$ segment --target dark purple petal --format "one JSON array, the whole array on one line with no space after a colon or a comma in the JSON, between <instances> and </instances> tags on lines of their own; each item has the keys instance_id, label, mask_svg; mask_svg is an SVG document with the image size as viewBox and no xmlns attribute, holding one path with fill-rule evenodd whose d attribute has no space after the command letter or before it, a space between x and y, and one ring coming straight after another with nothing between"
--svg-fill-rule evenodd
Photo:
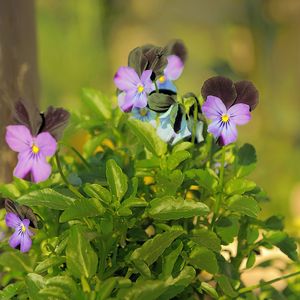
<instances>
[{"instance_id":1,"label":"dark purple petal","mask_svg":"<svg viewBox=\"0 0 300 300\"><path fill-rule=\"evenodd\" d=\"M208 127L208 132L212 134L213 134L213 135L216 139L220 137L222 130L222 124L223 124L220 119L214 119L214 121L209 124Z\"/></svg>"},{"instance_id":2,"label":"dark purple petal","mask_svg":"<svg viewBox=\"0 0 300 300\"><path fill-rule=\"evenodd\" d=\"M259 95L258 91L252 82L244 80L235 83L235 87L236 89L237 95L235 103L243 103L249 105L251 111L254 110L257 105L259 101Z\"/></svg>"},{"instance_id":3,"label":"dark purple petal","mask_svg":"<svg viewBox=\"0 0 300 300\"><path fill-rule=\"evenodd\" d=\"M131 99L127 100L126 98L126 94L127 93L123 92L118 95L118 101L119 107L120 107L122 111L126 112L130 112L132 110L134 98L133 96Z\"/></svg>"},{"instance_id":4,"label":"dark purple petal","mask_svg":"<svg viewBox=\"0 0 300 300\"><path fill-rule=\"evenodd\" d=\"M217 118L219 119L221 116L227 112L227 110L224 104L218 97L212 96L208 96L206 100L202 106L202 111L206 118L213 120Z\"/></svg>"},{"instance_id":5,"label":"dark purple petal","mask_svg":"<svg viewBox=\"0 0 300 300\"><path fill-rule=\"evenodd\" d=\"M167 56L168 62L166 69L164 71L164 72L166 79L171 80L177 80L180 76L183 70L184 66L183 62L181 60L178 56L174 55Z\"/></svg>"},{"instance_id":6,"label":"dark purple petal","mask_svg":"<svg viewBox=\"0 0 300 300\"><path fill-rule=\"evenodd\" d=\"M249 105L241 103L233 105L228 111L228 114L230 118L231 119L229 120L238 125L243 125L249 122L251 118L250 109Z\"/></svg>"},{"instance_id":7,"label":"dark purple petal","mask_svg":"<svg viewBox=\"0 0 300 300\"><path fill-rule=\"evenodd\" d=\"M114 82L118 89L122 90L123 91L128 91L137 87L137 85L141 82L139 77L138 76L138 75L134 69L130 67L120 67L115 75L114 80Z\"/></svg>"},{"instance_id":8,"label":"dark purple petal","mask_svg":"<svg viewBox=\"0 0 300 300\"><path fill-rule=\"evenodd\" d=\"M235 124L232 122L229 121L223 125L223 127L222 132L220 138L222 142L223 145L227 145L236 141L237 137L237 130Z\"/></svg>"},{"instance_id":9,"label":"dark purple petal","mask_svg":"<svg viewBox=\"0 0 300 300\"><path fill-rule=\"evenodd\" d=\"M172 41L167 45L168 51L171 54L175 55L179 57L183 63L186 61L187 57L187 50L183 42L179 40L175 40L173 41Z\"/></svg>"},{"instance_id":10,"label":"dark purple petal","mask_svg":"<svg viewBox=\"0 0 300 300\"><path fill-rule=\"evenodd\" d=\"M7 213L5 217L5 221L7 226L13 228L18 228L16 227L20 226L21 222L20 218L15 214L11 212L10 212L8 213Z\"/></svg>"},{"instance_id":11,"label":"dark purple petal","mask_svg":"<svg viewBox=\"0 0 300 300\"><path fill-rule=\"evenodd\" d=\"M36 183L38 183L47 180L51 174L51 165L46 161L45 157L41 155L37 155L33 161L32 170L33 181Z\"/></svg>"},{"instance_id":12,"label":"dark purple petal","mask_svg":"<svg viewBox=\"0 0 300 300\"><path fill-rule=\"evenodd\" d=\"M29 234L27 233L27 229L21 236L20 247L20 251L24 253L24 252L28 252L30 249L32 245L32 241Z\"/></svg>"},{"instance_id":13,"label":"dark purple petal","mask_svg":"<svg viewBox=\"0 0 300 300\"><path fill-rule=\"evenodd\" d=\"M141 93L137 95L136 96L134 102L134 107L141 108L143 108L147 106L147 94L144 92Z\"/></svg>"},{"instance_id":14,"label":"dark purple petal","mask_svg":"<svg viewBox=\"0 0 300 300\"><path fill-rule=\"evenodd\" d=\"M19 230L16 230L12 235L9 240L9 243L12 248L16 248L21 242L21 233L19 233Z\"/></svg>"},{"instance_id":15,"label":"dark purple petal","mask_svg":"<svg viewBox=\"0 0 300 300\"><path fill-rule=\"evenodd\" d=\"M6 127L6 134L5 138L7 143L12 150L17 152L21 152L27 150L31 147L32 143L32 137L30 132L28 128L23 125L11 125Z\"/></svg>"},{"instance_id":16,"label":"dark purple petal","mask_svg":"<svg viewBox=\"0 0 300 300\"><path fill-rule=\"evenodd\" d=\"M217 97L221 99L225 105L227 109L233 104L237 96L235 87L233 83L230 79L220 76L215 76L205 81L202 87L201 92L202 96L204 100L209 96L213 96Z\"/></svg>"},{"instance_id":17,"label":"dark purple petal","mask_svg":"<svg viewBox=\"0 0 300 300\"><path fill-rule=\"evenodd\" d=\"M18 158L18 162L14 170L13 175L18 178L23 178L31 171L33 163L33 155L31 151L31 149L27 150L27 151L19 153Z\"/></svg>"},{"instance_id":18,"label":"dark purple petal","mask_svg":"<svg viewBox=\"0 0 300 300\"><path fill-rule=\"evenodd\" d=\"M55 139L47 132L42 132L35 138L34 142L39 149L41 154L44 156L52 156L55 154L57 147L57 143Z\"/></svg>"}]
</instances>

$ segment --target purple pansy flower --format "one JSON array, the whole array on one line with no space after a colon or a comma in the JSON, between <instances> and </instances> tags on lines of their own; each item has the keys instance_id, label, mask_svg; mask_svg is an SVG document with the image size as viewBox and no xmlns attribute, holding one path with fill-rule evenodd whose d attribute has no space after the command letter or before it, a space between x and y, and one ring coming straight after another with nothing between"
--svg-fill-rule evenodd
<instances>
[{"instance_id":1,"label":"purple pansy flower","mask_svg":"<svg viewBox=\"0 0 300 300\"><path fill-rule=\"evenodd\" d=\"M139 108L143 108L147 106L147 96L153 89L153 84L151 78L152 70L147 70L143 71L140 77L133 68L129 67L120 67L114 77L114 82L118 89L124 93L120 93L118 97L119 107L125 112L131 111L133 107Z\"/></svg>"},{"instance_id":2,"label":"purple pansy flower","mask_svg":"<svg viewBox=\"0 0 300 300\"><path fill-rule=\"evenodd\" d=\"M212 121L208 127L208 132L212 133L217 139L220 138L223 145L226 145L235 142L237 138L237 132L236 125L243 125L249 122L251 118L250 109L249 105L241 103L233 105L227 110L224 104L218 97L212 96L208 96L205 102L202 107L202 111L206 117Z\"/></svg>"},{"instance_id":3,"label":"purple pansy flower","mask_svg":"<svg viewBox=\"0 0 300 300\"><path fill-rule=\"evenodd\" d=\"M212 121L208 128L208 132L212 133L219 141L220 145L226 145L236 141L237 137L237 132L236 125L243 125L249 122L251 118L250 112L258 105L258 92L254 85L250 82L244 80L233 83L230 79L220 76L216 76L209 79L205 82L201 90L202 95L205 101L202 107L203 114Z\"/></svg>"},{"instance_id":4,"label":"purple pansy flower","mask_svg":"<svg viewBox=\"0 0 300 300\"><path fill-rule=\"evenodd\" d=\"M170 90L176 92L176 88L172 81L177 80L180 76L183 70L184 66L184 65L181 59L176 55L171 55L167 57L168 63L164 71L164 75L160 76L157 81L158 87L159 89L163 89Z\"/></svg>"},{"instance_id":5,"label":"purple pansy flower","mask_svg":"<svg viewBox=\"0 0 300 300\"><path fill-rule=\"evenodd\" d=\"M10 238L9 243L12 248L15 248L20 245L20 251L22 252L26 252L30 250L32 243L31 238L30 238L33 234L29 229L30 220L29 219L25 219L21 220L17 215L11 212L10 212L6 214L5 221L7 226L12 228L16 230Z\"/></svg>"},{"instance_id":6,"label":"purple pansy flower","mask_svg":"<svg viewBox=\"0 0 300 300\"><path fill-rule=\"evenodd\" d=\"M20 178L24 178L28 173L32 173L33 181L37 183L46 180L50 176L51 172L51 167L46 158L54 155L57 148L57 144L56 140L52 137L50 133L46 132L41 133L36 136L32 136L29 130L26 126L22 125L11 125L6 127L6 141L10 148L14 151L18 152L18 161L17 165L14 170L14 176Z\"/></svg>"}]
</instances>

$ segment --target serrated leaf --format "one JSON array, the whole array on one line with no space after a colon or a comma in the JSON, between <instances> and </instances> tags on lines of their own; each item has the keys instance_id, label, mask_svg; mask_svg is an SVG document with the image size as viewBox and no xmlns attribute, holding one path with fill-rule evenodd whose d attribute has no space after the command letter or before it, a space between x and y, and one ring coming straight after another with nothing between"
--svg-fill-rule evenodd
<instances>
[{"instance_id":1,"label":"serrated leaf","mask_svg":"<svg viewBox=\"0 0 300 300\"><path fill-rule=\"evenodd\" d=\"M41 298L42 297L38 294L41 289L45 287L45 282L44 278L40 275L34 273L30 273L26 276L25 281L29 297L33 300L40 300Z\"/></svg>"},{"instance_id":2,"label":"serrated leaf","mask_svg":"<svg viewBox=\"0 0 300 300\"><path fill-rule=\"evenodd\" d=\"M40 297L47 297L43 299L67 300L70 300L69 295L68 293L61 288L59 287L55 287L49 286L51 287L46 287L42 288L39 292Z\"/></svg>"},{"instance_id":3,"label":"serrated leaf","mask_svg":"<svg viewBox=\"0 0 300 300\"><path fill-rule=\"evenodd\" d=\"M0 291L0 294L1 300L4 300L15 299L14 296L18 295L19 290L23 289L24 287L24 282L17 282L15 283L14 283L7 285L4 289Z\"/></svg>"},{"instance_id":4,"label":"serrated leaf","mask_svg":"<svg viewBox=\"0 0 300 300\"><path fill-rule=\"evenodd\" d=\"M31 206L42 206L53 209L59 210L63 210L69 207L73 204L75 203L76 199L72 198L69 196L60 193L50 188L44 188L46 189L37 190L29 193L22 196L16 200L19 204Z\"/></svg>"},{"instance_id":5,"label":"serrated leaf","mask_svg":"<svg viewBox=\"0 0 300 300\"><path fill-rule=\"evenodd\" d=\"M191 240L197 244L205 247L216 252L219 252L221 249L221 241L213 231L210 231L206 229L202 228L203 229L196 229L192 231L192 235L190 237Z\"/></svg>"},{"instance_id":6,"label":"serrated leaf","mask_svg":"<svg viewBox=\"0 0 300 300\"><path fill-rule=\"evenodd\" d=\"M257 218L258 215L260 211L260 206L259 208L258 204L254 198L248 196L238 195L234 195L228 199L228 209L232 211L237 212L243 215L246 215L250 217Z\"/></svg>"},{"instance_id":7,"label":"serrated leaf","mask_svg":"<svg viewBox=\"0 0 300 300\"><path fill-rule=\"evenodd\" d=\"M239 229L239 218L236 216L231 215L231 216L226 217L222 217L216 221L216 231L217 233L225 243L229 244L229 243L233 242L234 238L238 235Z\"/></svg>"},{"instance_id":8,"label":"serrated leaf","mask_svg":"<svg viewBox=\"0 0 300 300\"><path fill-rule=\"evenodd\" d=\"M249 191L253 190L256 186L255 182L249 180L243 179L234 179L236 178L229 180L226 184L224 188L224 190L227 195L242 194Z\"/></svg>"},{"instance_id":9,"label":"serrated leaf","mask_svg":"<svg viewBox=\"0 0 300 300\"><path fill-rule=\"evenodd\" d=\"M112 201L110 192L99 184L92 184L88 183L86 184L85 184L83 189L85 193L89 196L93 198L97 198L104 202L108 204L112 203L110 202Z\"/></svg>"},{"instance_id":10,"label":"serrated leaf","mask_svg":"<svg viewBox=\"0 0 300 300\"><path fill-rule=\"evenodd\" d=\"M275 244L277 247L291 259L294 261L298 261L297 244L294 238L287 236L286 238Z\"/></svg>"},{"instance_id":11,"label":"serrated leaf","mask_svg":"<svg viewBox=\"0 0 300 300\"><path fill-rule=\"evenodd\" d=\"M234 298L239 294L235 291L234 290L228 277L224 275L222 275L216 278L216 279L219 286L224 293L226 295L232 298Z\"/></svg>"},{"instance_id":12,"label":"serrated leaf","mask_svg":"<svg viewBox=\"0 0 300 300\"><path fill-rule=\"evenodd\" d=\"M255 148L251 145L249 144L245 144L238 150L237 157L237 173L236 173L238 177L243 177L248 175L255 169L257 160Z\"/></svg>"},{"instance_id":13,"label":"serrated leaf","mask_svg":"<svg viewBox=\"0 0 300 300\"><path fill-rule=\"evenodd\" d=\"M122 170L115 161L115 160L111 159L107 161L106 166L106 176L112 195L119 201L120 201L127 191L128 185L127 181L128 181L126 174L124 174Z\"/></svg>"},{"instance_id":14,"label":"serrated leaf","mask_svg":"<svg viewBox=\"0 0 300 300\"><path fill-rule=\"evenodd\" d=\"M210 191L214 190L217 186L218 185L218 181L208 170L196 169L193 169L186 171L185 174L188 178L196 180L200 187L204 188Z\"/></svg>"},{"instance_id":15,"label":"serrated leaf","mask_svg":"<svg viewBox=\"0 0 300 300\"><path fill-rule=\"evenodd\" d=\"M122 202L121 207L144 207L148 206L148 202L142 198L133 197L129 197L131 198L126 199Z\"/></svg>"},{"instance_id":16,"label":"serrated leaf","mask_svg":"<svg viewBox=\"0 0 300 300\"><path fill-rule=\"evenodd\" d=\"M177 198L170 196L165 196L165 197L153 199L150 203L150 207L147 211L150 216L155 219L162 220L175 220L185 218L189 218L195 216L202 216L208 214L209 208L204 203L191 200L185 200L181 198Z\"/></svg>"},{"instance_id":17,"label":"serrated leaf","mask_svg":"<svg viewBox=\"0 0 300 300\"><path fill-rule=\"evenodd\" d=\"M90 244L84 235L84 229L79 225L73 225L70 230L70 235L68 240L68 244L66 250L66 261L68 270L77 278L81 278L81 276L88 278L92 277L96 273L98 261L98 257L92 248Z\"/></svg>"},{"instance_id":18,"label":"serrated leaf","mask_svg":"<svg viewBox=\"0 0 300 300\"><path fill-rule=\"evenodd\" d=\"M103 216L106 210L97 198L86 198L84 199L78 199L75 204L69 207L65 210L64 210L59 219L59 222L63 223L64 222L75 219L80 219L86 217L88 217Z\"/></svg>"},{"instance_id":19,"label":"serrated leaf","mask_svg":"<svg viewBox=\"0 0 300 300\"><path fill-rule=\"evenodd\" d=\"M188 151L182 150L183 151L178 151L172 154L168 157L167 164L168 168L171 170L175 169L177 166L185 160L191 157L191 155Z\"/></svg>"},{"instance_id":20,"label":"serrated leaf","mask_svg":"<svg viewBox=\"0 0 300 300\"><path fill-rule=\"evenodd\" d=\"M141 122L141 121L133 119L129 119L127 123L130 128L133 132L138 138L145 146L150 152L157 156L162 156L167 150L167 144L163 141L160 139L152 125L145 122Z\"/></svg>"},{"instance_id":21,"label":"serrated leaf","mask_svg":"<svg viewBox=\"0 0 300 300\"><path fill-rule=\"evenodd\" d=\"M175 101L172 95L165 94L161 93L153 92L148 97L148 105L150 109L156 112L166 112L169 108L169 107L175 103Z\"/></svg>"},{"instance_id":22,"label":"serrated leaf","mask_svg":"<svg viewBox=\"0 0 300 300\"><path fill-rule=\"evenodd\" d=\"M210 250L204 247L199 246L195 246L192 250L189 257L189 263L198 269L205 270L210 273L214 274L218 272L219 268L215 254Z\"/></svg>"}]
</instances>

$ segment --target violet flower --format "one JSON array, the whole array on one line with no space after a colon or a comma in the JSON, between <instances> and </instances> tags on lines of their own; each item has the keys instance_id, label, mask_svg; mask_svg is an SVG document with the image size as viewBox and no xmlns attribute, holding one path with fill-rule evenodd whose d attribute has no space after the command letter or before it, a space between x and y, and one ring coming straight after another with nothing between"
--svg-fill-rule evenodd
<instances>
[{"instance_id":1,"label":"violet flower","mask_svg":"<svg viewBox=\"0 0 300 300\"><path fill-rule=\"evenodd\" d=\"M158 88L161 89L170 90L174 92L178 91L177 90L176 87L173 83L172 81L177 80L180 76L183 70L184 66L184 65L181 59L176 55L171 55L167 57L168 63L165 69L164 70L164 75L160 76L157 81Z\"/></svg>"},{"instance_id":2,"label":"violet flower","mask_svg":"<svg viewBox=\"0 0 300 300\"><path fill-rule=\"evenodd\" d=\"M248 81L241 81L234 83L229 79L221 76L209 78L204 84L201 91L202 95L205 100L204 104L202 106L202 111L205 116L212 121L208 127L208 132L212 133L219 141L220 145L226 145L235 142L237 138L237 130L236 125L243 125L249 122L251 118L250 111L254 109L258 103L258 91L252 83Z\"/></svg>"},{"instance_id":3,"label":"violet flower","mask_svg":"<svg viewBox=\"0 0 300 300\"><path fill-rule=\"evenodd\" d=\"M151 78L152 70L147 70L143 71L140 78L134 69L130 67L120 67L114 77L114 82L118 89L125 93L119 93L118 99L119 105L121 109L125 112L131 111L133 107L139 108L143 108L147 106L147 96L153 89L153 84Z\"/></svg>"},{"instance_id":4,"label":"violet flower","mask_svg":"<svg viewBox=\"0 0 300 300\"><path fill-rule=\"evenodd\" d=\"M50 133L46 132L41 133L36 136L32 136L29 130L26 126L22 125L11 125L6 127L6 141L10 148L14 151L18 152L18 162L14 170L14 176L20 178L24 178L28 173L32 173L33 181L36 183L47 180L51 173L51 167L46 158L54 155L57 148L57 144L56 140L52 137Z\"/></svg>"},{"instance_id":5,"label":"violet flower","mask_svg":"<svg viewBox=\"0 0 300 300\"><path fill-rule=\"evenodd\" d=\"M7 226L12 228L16 230L14 232L13 234L10 238L9 243L12 248L15 248L20 245L20 251L22 252L26 252L30 250L32 243L31 237L33 234L29 229L30 220L29 219L25 219L21 220L16 214L10 212L8 213L7 213L5 217L5 221Z\"/></svg>"}]
</instances>

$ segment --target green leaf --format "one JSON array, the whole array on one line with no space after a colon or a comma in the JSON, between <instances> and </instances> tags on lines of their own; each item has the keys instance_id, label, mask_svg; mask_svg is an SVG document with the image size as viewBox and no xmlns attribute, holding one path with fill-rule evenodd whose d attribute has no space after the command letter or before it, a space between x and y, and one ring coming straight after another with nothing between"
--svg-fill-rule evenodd
<instances>
[{"instance_id":1,"label":"green leaf","mask_svg":"<svg viewBox=\"0 0 300 300\"><path fill-rule=\"evenodd\" d=\"M294 238L287 236L285 236L287 237L283 240L275 244L277 247L291 259L294 261L298 261L297 244Z\"/></svg>"},{"instance_id":2,"label":"green leaf","mask_svg":"<svg viewBox=\"0 0 300 300\"><path fill-rule=\"evenodd\" d=\"M83 102L85 106L87 106L91 114L92 114L96 117L100 117L102 119L110 119L112 110L111 106L111 102L108 98L98 91L90 88L86 88L82 89L81 97Z\"/></svg>"},{"instance_id":3,"label":"green leaf","mask_svg":"<svg viewBox=\"0 0 300 300\"><path fill-rule=\"evenodd\" d=\"M68 240L68 244L66 250L66 257L67 267L72 274L79 279L82 276L89 278L93 276L96 273L98 261L98 257L92 248L90 244L84 235L84 229L79 225L73 225L70 230L70 235Z\"/></svg>"},{"instance_id":4,"label":"green leaf","mask_svg":"<svg viewBox=\"0 0 300 300\"><path fill-rule=\"evenodd\" d=\"M157 234L154 238L148 240L139 248L135 249L131 255L131 260L133 261L138 260L142 260L143 261L149 266L155 262L171 244L178 237L183 234L183 231L168 231L161 234Z\"/></svg>"},{"instance_id":5,"label":"green leaf","mask_svg":"<svg viewBox=\"0 0 300 300\"><path fill-rule=\"evenodd\" d=\"M51 267L57 266L60 265L65 262L65 258L61 257L51 257L49 258L48 258L38 264L35 269L35 272L40 273L44 272Z\"/></svg>"},{"instance_id":6,"label":"green leaf","mask_svg":"<svg viewBox=\"0 0 300 300\"><path fill-rule=\"evenodd\" d=\"M251 251L248 257L246 264L246 268L248 269L250 268L255 264L256 256L254 251Z\"/></svg>"},{"instance_id":7,"label":"green leaf","mask_svg":"<svg viewBox=\"0 0 300 300\"><path fill-rule=\"evenodd\" d=\"M117 284L117 280L115 277L111 277L102 282L99 287L99 292L97 293L98 297L97 299L100 300L104 300L108 298L111 294L113 290L116 286Z\"/></svg>"},{"instance_id":8,"label":"green leaf","mask_svg":"<svg viewBox=\"0 0 300 300\"><path fill-rule=\"evenodd\" d=\"M163 171L159 172L156 176L157 188L157 196L161 197L166 195L170 195L171 196L176 194L178 189L179 188L180 188L182 184L184 179L184 174L178 169L171 172L167 171Z\"/></svg>"},{"instance_id":9,"label":"green leaf","mask_svg":"<svg viewBox=\"0 0 300 300\"><path fill-rule=\"evenodd\" d=\"M107 132L105 132L101 134L90 138L84 145L83 147L85 155L88 157L93 155L95 151L101 144L106 137L107 139Z\"/></svg>"},{"instance_id":10,"label":"green leaf","mask_svg":"<svg viewBox=\"0 0 300 300\"><path fill-rule=\"evenodd\" d=\"M103 216L106 210L102 205L98 199L94 198L87 198L83 199L78 199L75 204L67 208L61 215L59 219L59 222L63 223L64 222L75 219L80 219L86 217L88 217Z\"/></svg>"},{"instance_id":11,"label":"green leaf","mask_svg":"<svg viewBox=\"0 0 300 300\"><path fill-rule=\"evenodd\" d=\"M192 169L187 171L186 170L185 174L188 178L196 180L200 187L202 187L210 191L212 191L216 188L218 184L218 180L213 176L209 170L196 169Z\"/></svg>"},{"instance_id":12,"label":"green leaf","mask_svg":"<svg viewBox=\"0 0 300 300\"><path fill-rule=\"evenodd\" d=\"M253 190L256 186L256 184L252 181L244 179L230 179L226 184L224 188L224 190L227 195L242 194L249 191Z\"/></svg>"},{"instance_id":13,"label":"green leaf","mask_svg":"<svg viewBox=\"0 0 300 300\"><path fill-rule=\"evenodd\" d=\"M258 204L255 199L249 196L233 195L235 196L230 197L228 201L228 209L232 211L237 212L243 215L246 215L250 217L257 218L258 215L260 211L260 208Z\"/></svg>"},{"instance_id":14,"label":"green leaf","mask_svg":"<svg viewBox=\"0 0 300 300\"><path fill-rule=\"evenodd\" d=\"M108 204L110 204L112 200L112 198L110 192L105 188L98 184L92 184L88 183L86 184L85 184L83 189L85 193L89 196L93 198L96 198Z\"/></svg>"},{"instance_id":15,"label":"green leaf","mask_svg":"<svg viewBox=\"0 0 300 300\"><path fill-rule=\"evenodd\" d=\"M127 181L128 181L126 174L124 174L122 170L115 161L115 160L111 159L107 161L106 166L106 175L110 190L113 196L119 201L120 201L127 191L128 185Z\"/></svg>"},{"instance_id":16,"label":"green leaf","mask_svg":"<svg viewBox=\"0 0 300 300\"><path fill-rule=\"evenodd\" d=\"M23 289L24 287L24 282L18 282L14 283L7 285L4 289L0 291L0 295L1 299L2 300L17 299L13 297L17 295L18 295L19 290Z\"/></svg>"},{"instance_id":17,"label":"green leaf","mask_svg":"<svg viewBox=\"0 0 300 300\"><path fill-rule=\"evenodd\" d=\"M46 287L40 290L39 293L40 297L44 297L40 299L47 299L64 300L70 300L69 294L61 288L59 287L55 287L49 286L51 287Z\"/></svg>"},{"instance_id":18,"label":"green leaf","mask_svg":"<svg viewBox=\"0 0 300 300\"><path fill-rule=\"evenodd\" d=\"M20 197L21 193L18 189L15 184L11 183L7 184L4 184L0 185L0 194L1 194L3 198L16 199L19 197Z\"/></svg>"},{"instance_id":19,"label":"green leaf","mask_svg":"<svg viewBox=\"0 0 300 300\"><path fill-rule=\"evenodd\" d=\"M201 246L203 246L211 250L216 252L220 252L221 248L221 242L220 240L214 232L203 228L199 229L196 229L192 231L192 235L190 237L191 240L197 244Z\"/></svg>"},{"instance_id":20,"label":"green leaf","mask_svg":"<svg viewBox=\"0 0 300 300\"><path fill-rule=\"evenodd\" d=\"M148 202L145 199L141 198L133 197L129 197L131 198L126 199L122 202L121 207L144 207L148 206Z\"/></svg>"},{"instance_id":21,"label":"green leaf","mask_svg":"<svg viewBox=\"0 0 300 300\"><path fill-rule=\"evenodd\" d=\"M195 246L192 250L189 257L189 263L193 265L194 267L198 269L205 270L210 273L214 274L218 272L219 268L215 254L210 250L204 247L199 246Z\"/></svg>"},{"instance_id":22,"label":"green leaf","mask_svg":"<svg viewBox=\"0 0 300 300\"><path fill-rule=\"evenodd\" d=\"M40 275L34 273L30 273L26 276L25 280L28 293L30 299L35 300L40 300L41 298L39 294L38 294L41 289L45 287L45 282L44 278Z\"/></svg>"},{"instance_id":23,"label":"green leaf","mask_svg":"<svg viewBox=\"0 0 300 300\"><path fill-rule=\"evenodd\" d=\"M221 289L224 293L226 295L232 298L234 298L238 295L236 291L235 292L228 277L224 275L220 275L222 276L216 278L218 284Z\"/></svg>"},{"instance_id":24,"label":"green leaf","mask_svg":"<svg viewBox=\"0 0 300 300\"><path fill-rule=\"evenodd\" d=\"M233 242L234 238L238 235L239 229L239 218L236 216L230 215L232 216L226 217L221 217L216 223L216 231L217 233L225 243L229 244L229 243Z\"/></svg>"},{"instance_id":25,"label":"green leaf","mask_svg":"<svg viewBox=\"0 0 300 300\"><path fill-rule=\"evenodd\" d=\"M193 147L194 145L193 143L189 142L181 142L179 143L175 143L177 144L173 147L172 152L173 153L175 153L181 151L187 150Z\"/></svg>"},{"instance_id":26,"label":"green leaf","mask_svg":"<svg viewBox=\"0 0 300 300\"><path fill-rule=\"evenodd\" d=\"M150 203L150 207L147 211L152 218L160 220L175 220L185 218L189 218L195 216L202 216L208 214L209 209L204 203L191 200L185 200L181 198L177 198L170 196L165 196L165 197L153 199Z\"/></svg>"},{"instance_id":27,"label":"green leaf","mask_svg":"<svg viewBox=\"0 0 300 300\"><path fill-rule=\"evenodd\" d=\"M188 151L182 150L183 151L178 151L172 154L168 157L167 164L168 168L171 170L175 169L180 163L187 159L191 157L191 155Z\"/></svg>"},{"instance_id":28,"label":"green leaf","mask_svg":"<svg viewBox=\"0 0 300 300\"><path fill-rule=\"evenodd\" d=\"M159 138L154 127L150 124L134 119L129 119L127 122L128 125L133 132L138 138L145 146L150 152L157 156L162 156L167 150L167 144Z\"/></svg>"},{"instance_id":29,"label":"green leaf","mask_svg":"<svg viewBox=\"0 0 300 300\"><path fill-rule=\"evenodd\" d=\"M255 148L251 145L249 144L245 144L238 150L237 157L237 173L236 173L238 177L243 177L248 175L255 169L257 160Z\"/></svg>"},{"instance_id":30,"label":"green leaf","mask_svg":"<svg viewBox=\"0 0 300 300\"><path fill-rule=\"evenodd\" d=\"M15 251L11 252L5 252L0 255L0 265L1 265L14 271L15 272L31 273L33 271L32 264L32 263L29 256L26 256L19 252Z\"/></svg>"},{"instance_id":31,"label":"green leaf","mask_svg":"<svg viewBox=\"0 0 300 300\"><path fill-rule=\"evenodd\" d=\"M172 105L175 103L174 96L171 95L154 92L155 93L151 93L148 97L148 104L150 109L156 112L166 112L170 107Z\"/></svg>"},{"instance_id":32,"label":"green leaf","mask_svg":"<svg viewBox=\"0 0 300 300\"><path fill-rule=\"evenodd\" d=\"M219 296L217 292L214 287L213 287L209 284L205 282L201 282L201 284L200 289L207 293L210 296L215 299L219 299Z\"/></svg>"},{"instance_id":33,"label":"green leaf","mask_svg":"<svg viewBox=\"0 0 300 300\"><path fill-rule=\"evenodd\" d=\"M19 204L31 206L42 206L53 209L59 210L63 210L69 207L73 204L75 203L76 199L70 197L66 195L60 193L54 190L49 188L44 188L46 189L37 190L24 195L20 197L17 201Z\"/></svg>"}]
</instances>

